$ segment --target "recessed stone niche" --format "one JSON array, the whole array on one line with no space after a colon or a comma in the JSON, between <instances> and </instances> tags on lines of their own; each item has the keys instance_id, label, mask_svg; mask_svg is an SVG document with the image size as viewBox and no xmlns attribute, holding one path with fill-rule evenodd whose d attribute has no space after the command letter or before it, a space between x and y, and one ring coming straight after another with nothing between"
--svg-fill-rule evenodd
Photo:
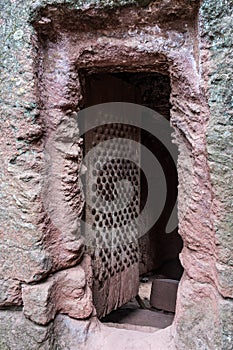
<instances>
[{"instance_id":1,"label":"recessed stone niche","mask_svg":"<svg viewBox=\"0 0 233 350\"><path fill-rule=\"evenodd\" d=\"M232 286L229 281L230 268L221 254L213 224L213 194L206 148L206 129L209 118L209 109L201 70L204 50L200 45L198 22L199 3L195 1L155 2L142 7L133 5L111 8L85 6L74 9L65 6L49 5L38 10L33 25L37 36L35 42L37 53L34 62L34 73L36 77L36 94L39 106L41 132L32 139L35 154L43 158L43 165L39 171L43 188L36 199L37 209L35 213L38 236L31 251L29 260L23 253L17 269L5 271L5 293L1 304L6 310L1 312L1 316L10 318L9 324L17 324L22 330L26 327L35 327L45 345L44 349L96 349L110 349L112 342L117 349L159 348L164 349L224 349L230 349L231 344L230 336L223 338L229 332L222 315L231 315ZM178 291L175 319L171 327L149 334L136 331L129 331L106 327L98 321L93 301L92 290L93 274L90 256L85 252L80 223L85 201L81 182L82 172L83 142L76 122L77 112L85 107L85 77L97 74L162 74L170 80L170 120L174 130L174 139L179 148L178 171L178 208L179 230L184 245L180 257L184 270ZM10 172L14 170L14 163L12 159ZM6 308L19 307L14 311ZM34 186L29 185L31 192Z\"/></svg>"}]
</instances>

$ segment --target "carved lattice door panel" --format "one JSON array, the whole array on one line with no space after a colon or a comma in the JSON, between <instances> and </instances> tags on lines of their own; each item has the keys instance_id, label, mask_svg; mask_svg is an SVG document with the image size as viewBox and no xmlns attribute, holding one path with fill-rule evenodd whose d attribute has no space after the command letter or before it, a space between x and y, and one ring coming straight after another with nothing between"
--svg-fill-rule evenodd
<instances>
[{"instance_id":1,"label":"carved lattice door panel","mask_svg":"<svg viewBox=\"0 0 233 350\"><path fill-rule=\"evenodd\" d=\"M137 295L139 283L138 227L135 221L139 215L140 199L140 170L138 165L140 161L140 130L134 126L117 123L106 124L109 116L103 114L102 125L90 130L85 137L85 155L90 151L86 164L87 168L86 179L86 220L95 231L95 235L89 248L92 258L93 272L94 276L93 285L93 297L98 316L101 317L125 303ZM112 76L107 76L106 79L87 79L86 86L87 96L85 105L94 105L103 102L112 102L116 101L135 102L137 97L134 87ZM129 140L138 141L137 146L129 147ZM107 146L102 143L107 141Z\"/></svg>"}]
</instances>

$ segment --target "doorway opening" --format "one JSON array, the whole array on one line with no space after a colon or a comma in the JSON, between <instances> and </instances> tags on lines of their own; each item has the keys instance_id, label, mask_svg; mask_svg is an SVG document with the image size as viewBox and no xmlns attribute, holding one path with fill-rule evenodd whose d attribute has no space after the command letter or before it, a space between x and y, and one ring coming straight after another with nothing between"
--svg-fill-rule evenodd
<instances>
[{"instance_id":1,"label":"doorway opening","mask_svg":"<svg viewBox=\"0 0 233 350\"><path fill-rule=\"evenodd\" d=\"M97 231L98 249L90 250L93 266L93 301L99 318L106 324L129 329L138 329L151 330L165 328L171 324L174 318L177 287L183 271L179 258L183 243L176 227L169 235L165 232L168 221L177 198L178 177L176 167L168 151L163 144L146 130L139 130L135 127L122 125L113 123L96 128L87 132L84 141L84 155L94 148L98 143L115 137L128 138L142 144L152 152L161 164L166 178L167 188L167 196L164 208L159 218L147 233L135 241L134 228L129 225L129 221L132 216L136 217L143 209L147 199L148 191L147 180L143 172L132 162L125 162L119 159L112 160L111 164L106 164L106 169L100 169L93 167L87 169L86 177L84 182L85 196L107 201L114 200L114 196L122 196L122 201L128 201L123 188L116 188L119 184L118 180L126 179L133 182L135 193L134 197L128 208L121 209L122 202L118 204L116 217L105 213L99 214L96 209L85 207L84 214L85 218ZM170 105L169 101L171 89L169 75L154 72L109 71L92 73L84 70L79 72L83 93L83 109L102 103L113 102L128 102L141 105L154 110L170 121ZM120 233L122 227L126 227L131 241L117 245L112 251L107 244L109 235L114 227L118 224ZM98 160L103 154L95 154L94 163L98 165ZM153 168L150 174L153 178ZM152 206L149 210L154 211ZM99 227L102 233L98 232Z\"/></svg>"}]
</instances>

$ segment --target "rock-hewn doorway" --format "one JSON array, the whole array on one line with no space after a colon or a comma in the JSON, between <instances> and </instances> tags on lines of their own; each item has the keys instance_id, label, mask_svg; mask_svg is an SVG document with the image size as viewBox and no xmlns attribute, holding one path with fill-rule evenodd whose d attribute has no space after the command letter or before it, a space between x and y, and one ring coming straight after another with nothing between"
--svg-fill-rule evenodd
<instances>
[{"instance_id":1,"label":"rock-hewn doorway","mask_svg":"<svg viewBox=\"0 0 233 350\"><path fill-rule=\"evenodd\" d=\"M167 188L167 197L165 206L159 218L148 232L141 237L136 227L131 226L130 219L136 217L144 207L148 193L147 180L143 172L132 162L117 158L117 152L110 149L108 153L94 152L87 165L85 196L88 204L94 199L97 206L97 211L86 204L85 213L85 220L97 230L96 240L94 244L97 248L91 250L94 277L93 288L94 303L99 317L103 317L138 295L139 291L139 278L149 275L163 276L163 278L180 279L182 271L178 256L182 248L182 240L176 229L166 235L166 226L176 201L178 180L176 167L168 151L159 140L154 137L146 130L140 130L134 126L117 124L104 124L91 130L85 135L84 149L85 155L101 142L118 137L134 140L148 148L160 162L166 178ZM84 99L84 108L107 102L128 102L143 105L155 110L168 120L170 119L170 83L169 76L153 72L110 72L90 74L84 70L81 74L82 78ZM127 180L133 183L134 193L133 201L128 204L128 195L126 189L118 187L121 179ZM102 209L117 197L121 196L121 201L111 208L111 212ZM108 156L102 170L97 159ZM133 156L128 154L129 150L125 149L125 158ZM140 149L135 149L135 153L140 159ZM156 176L151 168L151 176L156 182ZM112 236L113 228L117 234ZM123 146L116 143L116 148ZM122 234L127 231L127 238ZM152 215L153 207L149 209Z\"/></svg>"}]
</instances>

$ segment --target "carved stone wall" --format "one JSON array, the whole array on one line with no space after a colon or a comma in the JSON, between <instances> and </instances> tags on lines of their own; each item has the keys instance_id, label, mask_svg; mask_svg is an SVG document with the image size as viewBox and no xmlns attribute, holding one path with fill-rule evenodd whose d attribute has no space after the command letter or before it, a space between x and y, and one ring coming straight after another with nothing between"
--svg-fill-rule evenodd
<instances>
[{"instance_id":1,"label":"carved stone wall","mask_svg":"<svg viewBox=\"0 0 233 350\"><path fill-rule=\"evenodd\" d=\"M162 344L164 349L232 349L232 238L230 234L232 216L230 195L232 187L231 144L232 135L230 91L232 37L230 20L231 2L203 1L200 11L198 1L179 0L175 1L93 1L60 0L20 1L10 0L1 5L1 137L1 143L0 250L1 267L0 276L0 349L80 349L86 346L107 349L109 345L103 341L106 330L96 322L92 299L92 273L90 259L84 252L80 224L84 201L80 177L82 172L82 142L76 122L77 111L82 107L82 91L79 69L87 69L91 72L106 72L142 71L169 72L171 83L171 120L180 152L178 169L179 177L179 231L184 242L181 260L185 270L179 290L175 322L171 328L148 336L129 331L126 345L119 329L113 331L121 349L134 344L134 349Z\"/></svg>"}]
</instances>

